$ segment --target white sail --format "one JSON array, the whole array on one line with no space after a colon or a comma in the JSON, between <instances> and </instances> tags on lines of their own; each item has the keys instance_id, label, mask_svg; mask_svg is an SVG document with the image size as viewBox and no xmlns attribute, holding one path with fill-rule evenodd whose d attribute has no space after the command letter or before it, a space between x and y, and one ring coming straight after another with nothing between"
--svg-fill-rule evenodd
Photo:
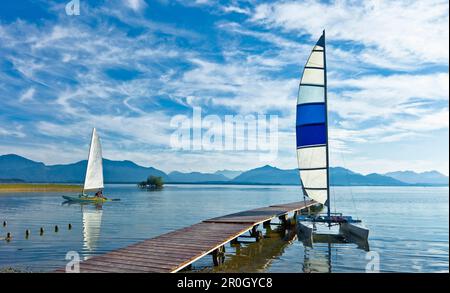
<instances>
[{"instance_id":1,"label":"white sail","mask_svg":"<svg viewBox=\"0 0 450 293\"><path fill-rule=\"evenodd\" d=\"M297 105L296 133L297 139L297 157L301 182L305 195L314 200L325 205L329 197L328 154L327 100L326 68L325 45L325 35L323 34L313 49L305 66L300 84Z\"/></svg>"},{"instance_id":2,"label":"white sail","mask_svg":"<svg viewBox=\"0 0 450 293\"><path fill-rule=\"evenodd\" d=\"M94 128L92 133L92 137L91 142L87 167L85 180L84 185L84 191L96 191L104 188L103 176L102 157L102 151L100 141L95 128Z\"/></svg>"}]
</instances>

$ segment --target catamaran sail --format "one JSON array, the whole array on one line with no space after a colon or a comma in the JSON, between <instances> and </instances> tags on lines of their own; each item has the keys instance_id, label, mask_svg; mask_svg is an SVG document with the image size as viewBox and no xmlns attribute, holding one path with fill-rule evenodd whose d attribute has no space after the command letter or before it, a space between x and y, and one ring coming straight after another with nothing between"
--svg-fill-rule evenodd
<instances>
[{"instance_id":1,"label":"catamaran sail","mask_svg":"<svg viewBox=\"0 0 450 293\"><path fill-rule=\"evenodd\" d=\"M328 169L329 165L328 144L327 109L327 92L326 69L325 42L325 31L322 35L314 47L304 68L300 84L297 103L296 130L297 146L297 157L301 182L305 195L319 203L326 204L329 198L329 174Z\"/></svg>"},{"instance_id":2,"label":"catamaran sail","mask_svg":"<svg viewBox=\"0 0 450 293\"><path fill-rule=\"evenodd\" d=\"M92 136L90 148L87 168L85 180L84 185L84 191L96 191L104 188L103 176L102 157L102 151L99 137L94 127L92 134Z\"/></svg>"},{"instance_id":3,"label":"catamaran sail","mask_svg":"<svg viewBox=\"0 0 450 293\"><path fill-rule=\"evenodd\" d=\"M330 203L328 127L327 118L327 85L325 37L324 31L313 49L304 68L302 77L300 82L297 106L296 127L297 157L301 182L304 195L322 204L327 205L327 215L298 215L299 227L303 238L308 243L312 243L317 232L317 223L328 223L328 229L339 224L340 232L346 234L352 234L367 241L369 230L362 226L356 226L362 222L349 216L344 216L340 213L331 214Z\"/></svg>"}]
</instances>

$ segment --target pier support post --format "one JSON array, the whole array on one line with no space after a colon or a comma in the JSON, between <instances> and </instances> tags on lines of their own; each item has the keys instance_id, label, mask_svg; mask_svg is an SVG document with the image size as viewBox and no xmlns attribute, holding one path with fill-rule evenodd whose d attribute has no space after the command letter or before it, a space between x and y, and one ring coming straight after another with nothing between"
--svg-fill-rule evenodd
<instances>
[{"instance_id":1,"label":"pier support post","mask_svg":"<svg viewBox=\"0 0 450 293\"><path fill-rule=\"evenodd\" d=\"M289 226L295 226L296 224L298 213L299 212L295 211L292 217L293 218L290 218L288 222Z\"/></svg>"},{"instance_id":2,"label":"pier support post","mask_svg":"<svg viewBox=\"0 0 450 293\"><path fill-rule=\"evenodd\" d=\"M224 246L220 246L220 247L214 250L211 254L212 254L213 262L214 266L218 266L224 262L225 257L224 252L225 254L225 248Z\"/></svg>"},{"instance_id":3,"label":"pier support post","mask_svg":"<svg viewBox=\"0 0 450 293\"><path fill-rule=\"evenodd\" d=\"M268 224L270 225L264 226L266 235L267 235L272 232L272 227L270 223Z\"/></svg>"},{"instance_id":4,"label":"pier support post","mask_svg":"<svg viewBox=\"0 0 450 293\"><path fill-rule=\"evenodd\" d=\"M287 224L287 214L285 214L278 217L278 218L283 226L286 226Z\"/></svg>"},{"instance_id":5,"label":"pier support post","mask_svg":"<svg viewBox=\"0 0 450 293\"><path fill-rule=\"evenodd\" d=\"M258 230L258 225L254 225L256 226L253 226L252 231L251 229L250 235L255 238L256 241L258 241L263 238L262 232Z\"/></svg>"}]
</instances>

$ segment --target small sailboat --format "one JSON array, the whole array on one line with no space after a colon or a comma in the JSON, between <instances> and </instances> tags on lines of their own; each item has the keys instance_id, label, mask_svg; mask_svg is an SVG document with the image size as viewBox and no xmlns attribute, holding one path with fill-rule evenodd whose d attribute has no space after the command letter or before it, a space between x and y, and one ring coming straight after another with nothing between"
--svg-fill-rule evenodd
<instances>
[{"instance_id":1,"label":"small sailboat","mask_svg":"<svg viewBox=\"0 0 450 293\"><path fill-rule=\"evenodd\" d=\"M356 238L367 242L369 230L362 225L360 220L338 213L331 213L330 197L329 154L327 106L327 70L326 63L325 30L317 42L312 51L304 68L299 88L296 117L296 131L297 157L303 194L304 199L309 198L327 207L327 215L307 213L309 215L297 215L297 222L305 244L306 242L310 247L314 241L314 235L318 233L318 226L322 224L330 231L333 226L339 226L339 232L335 236L339 237L341 235Z\"/></svg>"},{"instance_id":2,"label":"small sailboat","mask_svg":"<svg viewBox=\"0 0 450 293\"><path fill-rule=\"evenodd\" d=\"M83 193L78 196L63 196L64 199L71 202L92 202L99 203L99 202L112 201L101 195L104 187L103 174L102 149L99 137L95 128L94 127L92 134L88 160L87 167L83 189ZM96 196L89 196L87 193L90 192L95 192Z\"/></svg>"}]
</instances>

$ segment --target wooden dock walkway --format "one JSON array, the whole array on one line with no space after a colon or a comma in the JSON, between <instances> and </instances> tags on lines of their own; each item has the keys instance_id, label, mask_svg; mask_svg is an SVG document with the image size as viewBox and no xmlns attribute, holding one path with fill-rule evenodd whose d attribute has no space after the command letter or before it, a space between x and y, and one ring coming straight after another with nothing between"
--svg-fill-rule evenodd
<instances>
[{"instance_id":1,"label":"wooden dock walkway","mask_svg":"<svg viewBox=\"0 0 450 293\"><path fill-rule=\"evenodd\" d=\"M177 272L201 258L209 254L217 255L225 244L235 239L248 231L257 239L256 228L261 223L269 224L272 219L277 218L284 222L288 213L296 212L317 203L313 201L303 202L275 205L246 211L206 220L188 227L171 232L101 255L92 257L80 263L80 272L85 273L95 272L102 273L162 273ZM56 272L65 272L65 269L61 269Z\"/></svg>"}]
</instances>

